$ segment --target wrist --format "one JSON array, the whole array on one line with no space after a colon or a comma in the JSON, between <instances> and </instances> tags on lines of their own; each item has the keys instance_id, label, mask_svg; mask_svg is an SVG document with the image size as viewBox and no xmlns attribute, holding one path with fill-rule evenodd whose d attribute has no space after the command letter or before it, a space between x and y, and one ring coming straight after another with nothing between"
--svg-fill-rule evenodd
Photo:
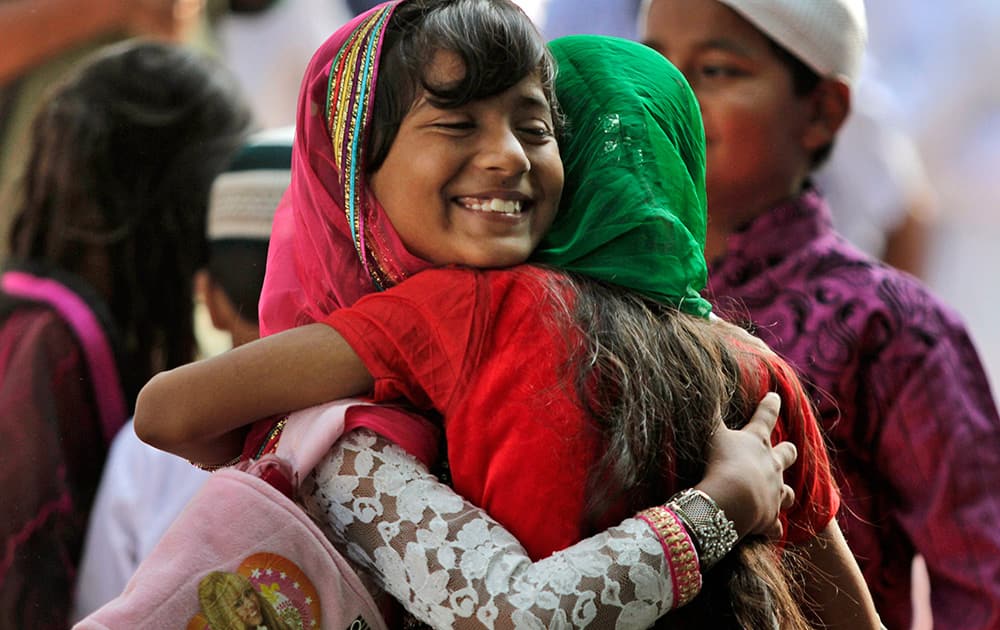
<instances>
[{"instance_id":1,"label":"wrist","mask_svg":"<svg viewBox=\"0 0 1000 630\"><path fill-rule=\"evenodd\" d=\"M717 481L707 477L692 488L701 491L711 498L718 507L734 525L739 539L741 539L751 532L756 521L756 515L749 508L753 508L754 503L746 497L741 496L735 489L739 486L723 479Z\"/></svg>"},{"instance_id":2,"label":"wrist","mask_svg":"<svg viewBox=\"0 0 1000 630\"><path fill-rule=\"evenodd\" d=\"M690 488L673 495L665 507L674 513L684 526L691 538L697 551L702 572L707 571L730 552L739 539L735 525L713 499L703 491L694 488Z\"/></svg>"}]
</instances>

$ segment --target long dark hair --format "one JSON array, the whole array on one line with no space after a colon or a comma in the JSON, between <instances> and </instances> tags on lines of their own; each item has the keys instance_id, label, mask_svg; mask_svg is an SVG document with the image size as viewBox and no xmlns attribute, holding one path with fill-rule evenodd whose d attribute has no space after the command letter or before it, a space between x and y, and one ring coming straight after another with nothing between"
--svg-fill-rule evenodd
<instances>
[{"instance_id":1,"label":"long dark hair","mask_svg":"<svg viewBox=\"0 0 1000 630\"><path fill-rule=\"evenodd\" d=\"M666 501L672 493L695 484L704 474L709 439L719 419L735 429L745 423L766 391L777 391L782 397L782 416L802 418L808 401L791 367L761 344L748 342L735 327L721 321L710 322L646 299L633 293L580 276L573 276L573 305L564 305L560 328L583 340L571 358L570 368L576 395L604 437L605 448L588 481L588 505L583 528L588 535L605 528L624 504L631 512ZM773 545L764 540L747 540L705 576L702 592L691 604L668 616L670 628L683 627L752 628L776 627L798 629L808 627L797 603L797 585L790 581Z\"/></svg>"},{"instance_id":2,"label":"long dark hair","mask_svg":"<svg viewBox=\"0 0 1000 630\"><path fill-rule=\"evenodd\" d=\"M10 235L10 252L16 259L40 261L91 280L107 295L113 318L123 340L126 365L119 366L132 404L139 387L157 371L191 361L196 351L192 315L192 278L206 256L205 220L210 186L241 142L251 118L229 75L202 55L176 45L136 41L110 47L85 64L54 91L34 121L32 144L26 172L24 201Z\"/></svg>"},{"instance_id":3,"label":"long dark hair","mask_svg":"<svg viewBox=\"0 0 1000 630\"><path fill-rule=\"evenodd\" d=\"M538 75L558 128L559 121L553 85L555 66L544 40L537 28L518 6L509 0L408 0L395 9L385 33L372 112L372 122L365 168L370 172L377 170L386 157L401 123L423 90L427 91L440 108L458 108L470 102L499 94L531 75ZM446 86L429 82L427 71L439 50L457 53L467 70L462 80Z\"/></svg>"}]
</instances>

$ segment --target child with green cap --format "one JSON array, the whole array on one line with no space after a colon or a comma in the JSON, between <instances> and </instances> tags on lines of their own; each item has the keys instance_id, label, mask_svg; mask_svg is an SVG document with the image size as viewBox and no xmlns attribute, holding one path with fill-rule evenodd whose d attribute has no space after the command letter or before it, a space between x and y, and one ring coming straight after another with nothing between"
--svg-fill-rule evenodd
<instances>
[{"instance_id":1,"label":"child with green cap","mask_svg":"<svg viewBox=\"0 0 1000 630\"><path fill-rule=\"evenodd\" d=\"M709 217L706 252L711 267L706 294L724 317L753 324L759 336L801 372L831 442L845 506L841 516L845 534L862 567L883 620L890 629L908 628L911 622L910 567L916 553L924 556L930 573L935 622L949 628L1000 628L1000 503L1000 422L984 370L961 319L914 278L881 264L852 247L832 229L826 203L809 178L828 153L847 114L866 39L866 19L861 0L647 0L640 18L643 39L674 62L685 74L698 96L706 128Z\"/></svg>"}]
</instances>

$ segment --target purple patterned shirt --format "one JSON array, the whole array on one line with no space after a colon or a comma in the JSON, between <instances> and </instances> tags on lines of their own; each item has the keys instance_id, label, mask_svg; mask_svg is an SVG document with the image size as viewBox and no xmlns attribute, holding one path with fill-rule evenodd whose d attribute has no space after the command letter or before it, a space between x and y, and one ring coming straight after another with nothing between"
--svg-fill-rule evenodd
<instances>
[{"instance_id":1,"label":"purple patterned shirt","mask_svg":"<svg viewBox=\"0 0 1000 630\"><path fill-rule=\"evenodd\" d=\"M825 201L812 189L802 195L756 218L747 228L729 237L726 255L710 268L708 295L720 315L735 323L753 323L756 334L799 369L831 444L834 468L843 493L844 509L838 519L868 581L884 624L891 630L911 627L910 566L915 551L925 555L930 576L935 627L970 629L1000 628L1000 422L983 366L960 318L916 280L861 253L833 231Z\"/></svg>"}]
</instances>

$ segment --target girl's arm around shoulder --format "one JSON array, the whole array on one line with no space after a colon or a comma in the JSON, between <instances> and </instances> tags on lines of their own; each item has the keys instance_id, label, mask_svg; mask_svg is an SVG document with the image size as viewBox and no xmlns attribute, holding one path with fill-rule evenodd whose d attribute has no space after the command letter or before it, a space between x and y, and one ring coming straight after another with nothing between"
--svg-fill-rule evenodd
<instances>
[{"instance_id":1,"label":"girl's arm around shoulder","mask_svg":"<svg viewBox=\"0 0 1000 630\"><path fill-rule=\"evenodd\" d=\"M373 385L372 377L355 352L333 328L323 324L310 324L255 341L210 358L160 373L152 378L140 392L136 405L135 431L142 440L156 447L189 459L210 464L229 460L240 454L245 426L258 419L370 391Z\"/></svg>"}]
</instances>

